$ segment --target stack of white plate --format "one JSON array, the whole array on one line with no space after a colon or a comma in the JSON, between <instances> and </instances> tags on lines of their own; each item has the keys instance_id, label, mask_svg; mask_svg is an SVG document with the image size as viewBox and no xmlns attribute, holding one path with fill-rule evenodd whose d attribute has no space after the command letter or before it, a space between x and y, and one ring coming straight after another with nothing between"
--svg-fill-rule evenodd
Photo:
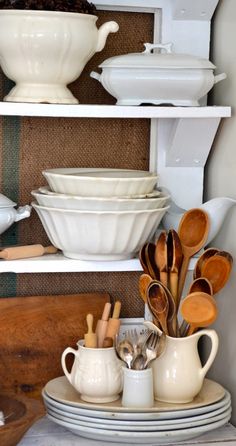
<instances>
[{"instance_id":1,"label":"stack of white plate","mask_svg":"<svg viewBox=\"0 0 236 446\"><path fill-rule=\"evenodd\" d=\"M169 207L166 205L170 197L165 193L156 189L158 176L150 172L137 170L64 168L42 171L48 183L48 187L42 187L31 192L37 202L31 204L36 211L52 244L63 251L64 256L85 260L120 260L134 257L146 241L152 238L162 218Z\"/></svg>"},{"instance_id":2,"label":"stack of white plate","mask_svg":"<svg viewBox=\"0 0 236 446\"><path fill-rule=\"evenodd\" d=\"M42 393L48 416L54 422L65 427L74 434L95 440L125 443L153 443L158 444L173 443L193 438L222 426L230 420L231 412L231 398L229 392L217 383L211 380L205 379L201 392L191 403L179 404L173 404L156 401L152 407L146 409L122 407L121 400L104 404L94 404L85 402L80 399L79 395L64 376L49 381L45 387Z\"/></svg>"}]
</instances>

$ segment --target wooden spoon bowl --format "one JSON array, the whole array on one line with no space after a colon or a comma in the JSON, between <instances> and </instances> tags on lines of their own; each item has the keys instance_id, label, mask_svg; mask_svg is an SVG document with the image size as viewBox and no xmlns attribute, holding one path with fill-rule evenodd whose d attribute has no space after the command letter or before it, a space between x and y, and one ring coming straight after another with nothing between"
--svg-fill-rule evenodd
<instances>
[{"instance_id":1,"label":"wooden spoon bowl","mask_svg":"<svg viewBox=\"0 0 236 446\"><path fill-rule=\"evenodd\" d=\"M167 319L168 318L169 304L168 297L162 285L159 281L152 281L147 290L147 300L148 306L154 318L158 320L162 329L165 334L168 334Z\"/></svg>"},{"instance_id":2,"label":"wooden spoon bowl","mask_svg":"<svg viewBox=\"0 0 236 446\"><path fill-rule=\"evenodd\" d=\"M211 282L205 277L198 277L191 283L188 294L190 294L196 292L202 292L206 293L210 295L213 295L213 288Z\"/></svg>"},{"instance_id":3,"label":"wooden spoon bowl","mask_svg":"<svg viewBox=\"0 0 236 446\"><path fill-rule=\"evenodd\" d=\"M232 263L231 258L224 255L216 254L215 255L206 260L203 265L201 270L202 276L206 278L211 282L214 294L221 290L227 282L232 268Z\"/></svg>"},{"instance_id":4,"label":"wooden spoon bowl","mask_svg":"<svg viewBox=\"0 0 236 446\"><path fill-rule=\"evenodd\" d=\"M213 297L206 293L200 292L195 292L190 294L182 301L180 309L183 319L188 323L190 327L187 333L189 335L195 332L197 328L207 327L213 323L217 319L218 312L215 300Z\"/></svg>"},{"instance_id":5,"label":"wooden spoon bowl","mask_svg":"<svg viewBox=\"0 0 236 446\"><path fill-rule=\"evenodd\" d=\"M201 270L204 263L207 259L219 252L219 249L217 248L211 247L207 249L206 249L198 259L193 272L193 278L195 279L199 277L201 277L202 273Z\"/></svg>"},{"instance_id":6,"label":"wooden spoon bowl","mask_svg":"<svg viewBox=\"0 0 236 446\"><path fill-rule=\"evenodd\" d=\"M151 276L148 274L142 273L139 279L139 291L140 295L144 302L145 303L147 303L147 291L148 287L153 280Z\"/></svg>"},{"instance_id":7,"label":"wooden spoon bowl","mask_svg":"<svg viewBox=\"0 0 236 446\"><path fill-rule=\"evenodd\" d=\"M180 274L178 294L179 302L181 297L190 258L200 250L204 245L207 239L209 231L209 218L206 212L199 208L194 208L184 213L184 214L179 224L178 233L181 242L183 253L183 261Z\"/></svg>"}]
</instances>

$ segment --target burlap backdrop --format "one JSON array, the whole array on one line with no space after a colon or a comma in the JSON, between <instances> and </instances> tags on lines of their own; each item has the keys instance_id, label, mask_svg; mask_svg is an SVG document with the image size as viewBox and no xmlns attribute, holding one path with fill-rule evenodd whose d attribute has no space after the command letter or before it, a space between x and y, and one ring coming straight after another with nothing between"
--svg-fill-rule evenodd
<instances>
[{"instance_id":1,"label":"burlap backdrop","mask_svg":"<svg viewBox=\"0 0 236 446\"><path fill-rule=\"evenodd\" d=\"M1 191L20 205L31 203L31 190L46 183L41 173L43 169L57 167L104 167L141 169L148 170L149 160L149 120L115 119L105 119L33 118L2 117L0 127L2 143L0 153L0 173ZM109 292L113 299L120 299L122 303L122 317L143 317L143 305L138 293L138 280L140 273L88 273L18 274L1 274L0 296L20 296L50 294L68 294L93 291L102 291ZM107 20L116 20L120 27L119 32L108 37L107 44L102 53L97 53L87 65L79 79L70 86L72 91L81 103L100 104L114 104L116 100L103 89L101 84L89 76L90 71L97 70L100 63L107 58L116 55L143 50L143 42L152 42L153 18L151 14L118 13L99 11L98 27ZM1 245L42 243L44 246L50 243L34 210L31 217L14 225L1 236ZM9 91L11 84L2 74L1 83L1 98Z\"/></svg>"}]
</instances>

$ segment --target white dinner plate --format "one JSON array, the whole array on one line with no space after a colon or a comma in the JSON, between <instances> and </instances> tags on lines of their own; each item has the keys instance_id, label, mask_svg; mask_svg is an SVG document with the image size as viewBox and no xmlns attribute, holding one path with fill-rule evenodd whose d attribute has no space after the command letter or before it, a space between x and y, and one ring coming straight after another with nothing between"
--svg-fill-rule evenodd
<instances>
[{"instance_id":1,"label":"white dinner plate","mask_svg":"<svg viewBox=\"0 0 236 446\"><path fill-rule=\"evenodd\" d=\"M230 400L230 394L227 392L221 400L211 404L204 406L186 410L184 409L176 411L152 412L137 412L137 413L126 411L126 412L99 410L88 409L81 407L77 407L61 403L51 398L46 394L44 389L42 393L45 405L50 404L50 407L60 409L69 413L76 414L82 416L87 416L91 418L111 420L114 422L114 420L118 420L137 421L165 420L185 418L187 417L200 415L207 414L218 409L226 407Z\"/></svg>"},{"instance_id":2,"label":"white dinner plate","mask_svg":"<svg viewBox=\"0 0 236 446\"><path fill-rule=\"evenodd\" d=\"M149 444L154 442L163 444L180 441L188 440L225 425L230 419L230 410L228 415L220 420L203 426L193 427L176 430L168 430L156 432L133 432L113 430L106 430L93 427L88 427L76 425L59 419L47 414L48 418L58 424L63 426L76 435L100 441L118 442L132 444L144 443Z\"/></svg>"},{"instance_id":3,"label":"white dinner plate","mask_svg":"<svg viewBox=\"0 0 236 446\"><path fill-rule=\"evenodd\" d=\"M189 417L185 423L181 418L180 420L176 419L171 421L169 420L164 424L160 422L153 423L150 425L140 425L134 422L129 422L129 425L119 424L115 423L115 422L111 424L107 423L107 420L102 420L103 422L98 424L96 419L90 419L94 421L84 421L80 419L75 419L65 414L60 414L47 406L47 413L57 419L71 423L79 426L96 428L101 429L110 430L114 430L130 432L148 432L185 429L187 428L201 426L215 422L227 417L232 413L231 404L229 404L228 408L224 410L220 414L213 416L208 417L208 414L205 414L201 419L197 420L193 417Z\"/></svg>"},{"instance_id":4,"label":"white dinner plate","mask_svg":"<svg viewBox=\"0 0 236 446\"><path fill-rule=\"evenodd\" d=\"M45 389L46 394L57 401L69 405L77 407L101 411L132 412L139 412L143 413L148 412L153 412L174 411L186 409L192 409L205 406L217 402L225 396L225 389L219 384L214 381L207 379L204 380L202 388L198 395L191 402L182 404L171 403L167 403L159 401L155 401L153 407L147 408L128 408L122 406L121 398L110 403L97 404L93 403L89 403L82 400L81 399L79 394L69 382L66 376L61 376L50 381L46 384Z\"/></svg>"}]
</instances>

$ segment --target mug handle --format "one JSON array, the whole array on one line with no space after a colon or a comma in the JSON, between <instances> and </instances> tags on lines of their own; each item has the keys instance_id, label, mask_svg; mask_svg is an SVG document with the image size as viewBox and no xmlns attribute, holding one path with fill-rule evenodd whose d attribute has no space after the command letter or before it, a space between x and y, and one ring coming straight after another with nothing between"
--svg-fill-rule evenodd
<instances>
[{"instance_id":1,"label":"mug handle","mask_svg":"<svg viewBox=\"0 0 236 446\"><path fill-rule=\"evenodd\" d=\"M76 358L78 351L70 347L67 347L62 354L61 358L61 362L62 368L64 372L65 375L71 384L72 384L72 380L71 373L69 373L66 364L66 358L67 354L72 353Z\"/></svg>"},{"instance_id":2,"label":"mug handle","mask_svg":"<svg viewBox=\"0 0 236 446\"><path fill-rule=\"evenodd\" d=\"M199 341L200 337L205 335L209 337L211 339L211 343L212 345L210 354L205 364L200 371L200 375L204 378L206 374L211 366L214 360L218 350L219 340L218 336L215 330L214 330L208 329L210 330L201 330L195 334L198 335L198 339Z\"/></svg>"}]
</instances>

